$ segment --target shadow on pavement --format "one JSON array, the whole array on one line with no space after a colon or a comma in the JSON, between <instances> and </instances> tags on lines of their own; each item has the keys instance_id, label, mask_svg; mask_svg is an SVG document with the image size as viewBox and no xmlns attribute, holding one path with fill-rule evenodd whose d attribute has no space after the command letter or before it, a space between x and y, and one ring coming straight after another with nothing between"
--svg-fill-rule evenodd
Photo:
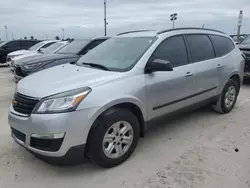
<instances>
[{"instance_id":1,"label":"shadow on pavement","mask_svg":"<svg viewBox=\"0 0 250 188\"><path fill-rule=\"evenodd\" d=\"M8 64L0 64L0 68L8 67Z\"/></svg>"}]
</instances>

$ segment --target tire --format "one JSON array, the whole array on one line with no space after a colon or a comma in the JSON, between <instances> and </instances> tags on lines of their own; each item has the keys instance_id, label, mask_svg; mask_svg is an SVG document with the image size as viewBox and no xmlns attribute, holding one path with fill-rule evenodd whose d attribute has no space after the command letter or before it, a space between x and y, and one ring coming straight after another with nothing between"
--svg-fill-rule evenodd
<instances>
[{"instance_id":1,"label":"tire","mask_svg":"<svg viewBox=\"0 0 250 188\"><path fill-rule=\"evenodd\" d=\"M236 103L239 92L240 87L236 80L232 79L229 79L229 80L225 86L224 86L223 90L218 99L215 106L214 104L212 107L216 112L223 114L228 113L232 110ZM227 94L227 93L230 88L235 88L235 96L233 101L230 102L232 102L231 105L227 105L225 101Z\"/></svg>"},{"instance_id":2,"label":"tire","mask_svg":"<svg viewBox=\"0 0 250 188\"><path fill-rule=\"evenodd\" d=\"M127 109L114 108L107 111L98 118L93 125L88 137L87 146L87 156L96 164L101 167L106 168L110 168L118 165L122 163L129 158L135 149L139 139L140 133L139 122L136 116L132 112ZM118 132L117 130L125 130L124 127L131 127L126 134L133 134L132 138L129 145L125 146L118 139L123 139L119 136L114 132ZM107 150L112 147L116 147L116 148L121 147L126 152L116 158L112 158L107 155ZM105 138L111 135L116 135L114 140L108 142L104 142L104 138ZM115 155L119 153L115 148L109 150L111 154L109 156ZM116 130L114 126L118 126L121 128ZM126 138L131 138L129 136ZM124 136L126 136L124 132Z\"/></svg>"}]
</instances>

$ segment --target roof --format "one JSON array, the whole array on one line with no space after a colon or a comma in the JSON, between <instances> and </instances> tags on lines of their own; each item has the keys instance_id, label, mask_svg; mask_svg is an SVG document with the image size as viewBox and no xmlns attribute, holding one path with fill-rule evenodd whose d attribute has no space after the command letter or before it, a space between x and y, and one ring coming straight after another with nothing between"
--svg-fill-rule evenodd
<instances>
[{"instance_id":1,"label":"roof","mask_svg":"<svg viewBox=\"0 0 250 188\"><path fill-rule=\"evenodd\" d=\"M45 40L41 42L47 43L56 42L62 42L59 40Z\"/></svg>"},{"instance_id":2,"label":"roof","mask_svg":"<svg viewBox=\"0 0 250 188\"><path fill-rule=\"evenodd\" d=\"M181 27L183 28L178 28L163 30L159 31L149 30L141 30L129 31L117 34L116 36L130 36L128 37L137 36L155 36L165 33L174 31L189 30L193 30L210 31L215 32L223 34L225 34L224 32L217 30L205 28L191 27Z\"/></svg>"},{"instance_id":3,"label":"roof","mask_svg":"<svg viewBox=\"0 0 250 188\"><path fill-rule=\"evenodd\" d=\"M160 34L173 31L184 30L198 30L207 31L211 31L220 33L225 34L224 32L218 30L206 28L192 27L184 27L182 28L176 28L160 31L156 33L159 34Z\"/></svg>"},{"instance_id":4,"label":"roof","mask_svg":"<svg viewBox=\"0 0 250 188\"><path fill-rule=\"evenodd\" d=\"M105 36L100 36L98 37L93 38L90 40L101 39L109 39L111 37Z\"/></svg>"}]
</instances>

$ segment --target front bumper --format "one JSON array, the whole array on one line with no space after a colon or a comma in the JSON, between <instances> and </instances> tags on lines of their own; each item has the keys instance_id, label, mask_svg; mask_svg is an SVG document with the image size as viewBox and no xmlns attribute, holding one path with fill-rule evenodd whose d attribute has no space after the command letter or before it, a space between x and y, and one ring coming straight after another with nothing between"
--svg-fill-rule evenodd
<instances>
[{"instance_id":1,"label":"front bumper","mask_svg":"<svg viewBox=\"0 0 250 188\"><path fill-rule=\"evenodd\" d=\"M91 108L72 112L68 113L50 114L32 114L29 116L22 115L15 111L11 105L9 112L8 120L12 130L18 131L20 133L12 133L12 137L17 143L36 155L47 157L58 158L62 158L67 155L73 149L80 146L84 146L86 143L89 130L93 122L91 115L95 113L97 109L95 108ZM43 147L38 147L32 143L32 135L36 134L38 135L55 134L59 134L62 133L66 133L57 151L50 151L46 147L44 150L44 146L42 142ZM84 152L82 150L79 154Z\"/></svg>"}]
</instances>

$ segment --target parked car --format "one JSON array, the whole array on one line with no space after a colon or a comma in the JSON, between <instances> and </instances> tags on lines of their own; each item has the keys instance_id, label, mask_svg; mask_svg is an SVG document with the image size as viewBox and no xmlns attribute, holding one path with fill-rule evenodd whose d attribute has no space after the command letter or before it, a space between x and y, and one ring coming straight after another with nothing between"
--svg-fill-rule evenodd
<instances>
[{"instance_id":1,"label":"parked car","mask_svg":"<svg viewBox=\"0 0 250 188\"><path fill-rule=\"evenodd\" d=\"M237 35L230 35L230 36L236 44L238 44L242 42L248 35L249 34L240 34L239 36L239 40Z\"/></svg>"},{"instance_id":2,"label":"parked car","mask_svg":"<svg viewBox=\"0 0 250 188\"><path fill-rule=\"evenodd\" d=\"M44 49L45 49L51 45L60 41L56 40L50 40L48 41L43 41L38 43L26 50L25 49L23 50L14 51L14 52L8 54L7 59L7 64L11 65L12 60L18 59L18 58L20 59L24 57L27 57L35 55L39 53Z\"/></svg>"},{"instance_id":3,"label":"parked car","mask_svg":"<svg viewBox=\"0 0 250 188\"><path fill-rule=\"evenodd\" d=\"M49 54L55 53L64 47L71 42L69 41L62 41L55 43L46 48L42 49L41 52L43 54L47 54L51 53Z\"/></svg>"},{"instance_id":4,"label":"parked car","mask_svg":"<svg viewBox=\"0 0 250 188\"><path fill-rule=\"evenodd\" d=\"M32 46L41 41L37 40L14 40L12 41L6 41L0 44L0 63L6 63L7 54L8 54L14 51L25 49L27 49Z\"/></svg>"},{"instance_id":5,"label":"parked car","mask_svg":"<svg viewBox=\"0 0 250 188\"><path fill-rule=\"evenodd\" d=\"M245 72L244 74L245 78L250 78L250 35L238 45L239 49L241 50L245 57L245 67L244 72Z\"/></svg>"},{"instance_id":6,"label":"parked car","mask_svg":"<svg viewBox=\"0 0 250 188\"><path fill-rule=\"evenodd\" d=\"M212 105L215 110L221 113L229 113L235 105L240 89L243 78L244 60L240 51L229 36L219 31L199 28L177 28L158 32L152 31L137 31L122 33L106 41L83 56L74 64L66 64L48 69L29 76L18 83L9 112L9 122L14 140L19 144L36 155L49 159L74 161L78 159L82 160L85 155L102 167L111 167L121 164L132 154L136 147L139 137L143 135L150 122L164 115L192 107L198 107L208 104Z\"/></svg>"},{"instance_id":7,"label":"parked car","mask_svg":"<svg viewBox=\"0 0 250 188\"><path fill-rule=\"evenodd\" d=\"M21 55L16 56L12 58L9 58L9 65L12 72L14 72L15 63L16 61L26 57L31 57L38 56L44 54L51 54L55 53L64 47L70 42L68 41L59 41L61 42L51 43L51 41L49 46L47 45L39 50L39 51L34 50L32 51L27 52Z\"/></svg>"},{"instance_id":8,"label":"parked car","mask_svg":"<svg viewBox=\"0 0 250 188\"><path fill-rule=\"evenodd\" d=\"M56 54L45 54L38 56L23 58L19 60L15 61L14 74L15 79L18 81L24 77L29 75L35 72L55 66L67 63L71 63L75 62L79 59L81 55L85 54L90 50L92 49L106 40L107 40L107 37L101 37L90 40L92 39L76 40L74 41L69 44L55 53Z\"/></svg>"}]
</instances>

